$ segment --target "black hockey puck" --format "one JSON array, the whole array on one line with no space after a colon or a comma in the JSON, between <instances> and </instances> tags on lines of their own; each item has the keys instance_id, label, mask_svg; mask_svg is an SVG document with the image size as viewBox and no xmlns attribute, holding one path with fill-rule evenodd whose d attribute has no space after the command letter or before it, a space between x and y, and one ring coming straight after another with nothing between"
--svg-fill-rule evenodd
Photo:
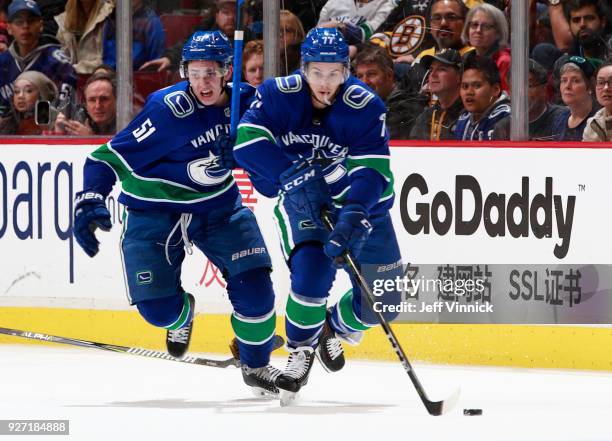
<instances>
[{"instance_id":1,"label":"black hockey puck","mask_svg":"<svg viewBox=\"0 0 612 441\"><path fill-rule=\"evenodd\" d=\"M482 409L464 409L463 412L464 416L475 416L482 415L483 412Z\"/></svg>"}]
</instances>

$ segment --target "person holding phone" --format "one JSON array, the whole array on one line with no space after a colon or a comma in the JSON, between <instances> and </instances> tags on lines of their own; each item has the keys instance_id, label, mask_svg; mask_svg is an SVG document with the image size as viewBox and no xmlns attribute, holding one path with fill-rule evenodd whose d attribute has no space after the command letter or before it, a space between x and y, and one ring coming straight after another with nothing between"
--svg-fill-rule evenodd
<instances>
[{"instance_id":1,"label":"person holding phone","mask_svg":"<svg viewBox=\"0 0 612 441\"><path fill-rule=\"evenodd\" d=\"M26 71L18 76L13 84L13 93L10 113L4 118L0 119L0 134L13 135L39 135L44 134L44 126L36 124L35 117L35 109L37 101L52 102L57 99L58 93L56 85L45 74L35 71Z\"/></svg>"},{"instance_id":2,"label":"person holding phone","mask_svg":"<svg viewBox=\"0 0 612 441\"><path fill-rule=\"evenodd\" d=\"M28 0L13 0L9 5L7 11L8 24L6 28L14 40L5 52L0 53L0 116L5 117L11 112L12 84L21 73L31 70L41 72L55 82L59 92L56 108L69 108L73 102L77 79L76 74L69 60L64 54L57 39L52 36L42 34L43 23L41 11L36 2Z\"/></svg>"},{"instance_id":3,"label":"person holding phone","mask_svg":"<svg viewBox=\"0 0 612 441\"><path fill-rule=\"evenodd\" d=\"M105 72L99 72L93 74L87 81L84 87L83 93L84 97L84 107L79 108L69 120L63 113L58 114L55 124L54 133L60 135L86 136L101 135L114 135L116 132L116 85L114 77L110 74Z\"/></svg>"}]
</instances>

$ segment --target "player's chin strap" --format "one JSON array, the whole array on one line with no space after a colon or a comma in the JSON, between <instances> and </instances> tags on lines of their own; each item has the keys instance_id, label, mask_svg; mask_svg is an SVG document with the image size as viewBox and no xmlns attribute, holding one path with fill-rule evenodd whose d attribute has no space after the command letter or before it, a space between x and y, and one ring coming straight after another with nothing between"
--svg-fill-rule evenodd
<instances>
[{"instance_id":1,"label":"player's chin strap","mask_svg":"<svg viewBox=\"0 0 612 441\"><path fill-rule=\"evenodd\" d=\"M188 228L192 220L193 215L190 213L182 213L179 219L169 234L166 240L165 245L165 253L166 259L169 265L172 264L170 259L169 252L170 241L176 230L180 227L181 229L181 240L174 245L178 245L182 239L187 254L191 255L193 252L193 247L191 242L188 236Z\"/></svg>"}]
</instances>

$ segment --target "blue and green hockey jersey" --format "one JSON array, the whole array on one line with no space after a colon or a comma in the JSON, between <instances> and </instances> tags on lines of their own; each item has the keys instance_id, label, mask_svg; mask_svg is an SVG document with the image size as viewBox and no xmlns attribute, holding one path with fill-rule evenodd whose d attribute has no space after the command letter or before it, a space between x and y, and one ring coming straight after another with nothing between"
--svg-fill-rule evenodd
<instances>
[{"instance_id":1,"label":"blue and green hockey jersey","mask_svg":"<svg viewBox=\"0 0 612 441\"><path fill-rule=\"evenodd\" d=\"M192 93L186 80L177 84L160 90L150 95L144 108L127 127L91 154L84 167L84 189L108 196L116 180L121 180L122 191L118 201L131 208L161 210L192 213L208 211L220 206L233 204L239 193L230 170L220 166L218 159L211 151L217 136L230 132L230 104L221 107L201 105ZM241 86L241 114L247 109L254 96L255 89L244 82ZM232 84L225 87L231 95Z\"/></svg>"},{"instance_id":2,"label":"blue and green hockey jersey","mask_svg":"<svg viewBox=\"0 0 612 441\"><path fill-rule=\"evenodd\" d=\"M279 175L295 162L305 159L322 167L335 204L340 205L346 201L362 203L373 214L386 212L393 204L393 177L389 164L389 137L385 125L385 106L381 99L364 84L352 76L341 86L332 105L321 111L313 107L309 88L301 74L266 80L257 90L256 98L240 121L234 154L238 163L248 171L251 176L266 182L271 191L265 191L266 186L255 185L268 196L274 196L279 187Z\"/></svg>"}]
</instances>

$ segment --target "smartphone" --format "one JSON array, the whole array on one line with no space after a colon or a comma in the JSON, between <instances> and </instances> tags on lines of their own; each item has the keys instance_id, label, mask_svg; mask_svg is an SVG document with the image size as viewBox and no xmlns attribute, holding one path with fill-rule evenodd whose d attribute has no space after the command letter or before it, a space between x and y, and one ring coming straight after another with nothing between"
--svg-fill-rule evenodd
<instances>
[{"instance_id":1,"label":"smartphone","mask_svg":"<svg viewBox=\"0 0 612 441\"><path fill-rule=\"evenodd\" d=\"M49 125L50 123L51 106L49 101L37 101L35 107L35 123L38 125Z\"/></svg>"},{"instance_id":2,"label":"smartphone","mask_svg":"<svg viewBox=\"0 0 612 441\"><path fill-rule=\"evenodd\" d=\"M88 117L88 115L87 111L84 107L80 106L79 106L74 115L72 119L79 122L83 124L87 121Z\"/></svg>"}]
</instances>

